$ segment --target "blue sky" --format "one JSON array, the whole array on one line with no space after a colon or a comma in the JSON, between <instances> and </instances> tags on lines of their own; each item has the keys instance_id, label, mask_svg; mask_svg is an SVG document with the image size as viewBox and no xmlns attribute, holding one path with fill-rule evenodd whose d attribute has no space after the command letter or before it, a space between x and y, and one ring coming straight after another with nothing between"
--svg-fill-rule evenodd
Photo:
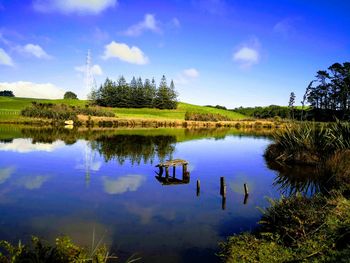
<instances>
[{"instance_id":1,"label":"blue sky","mask_svg":"<svg viewBox=\"0 0 350 263\"><path fill-rule=\"evenodd\" d=\"M166 1L128 0L0 0L0 89L12 89L18 96L54 98L62 96L63 92L69 90L76 92L83 99L89 91L85 88L83 71L87 50L91 50L97 84L102 83L107 76L114 79L123 74L129 81L133 75L148 78L154 77L158 83L164 73L169 80L173 79L181 101L203 105L208 104L218 104L230 107L277 104L287 105L290 92L295 91L299 103L306 87L319 69L325 69L333 63L349 61L350 51L350 2L344 0L320 1L282 0L278 1L214 0L170 0Z\"/></svg>"}]
</instances>

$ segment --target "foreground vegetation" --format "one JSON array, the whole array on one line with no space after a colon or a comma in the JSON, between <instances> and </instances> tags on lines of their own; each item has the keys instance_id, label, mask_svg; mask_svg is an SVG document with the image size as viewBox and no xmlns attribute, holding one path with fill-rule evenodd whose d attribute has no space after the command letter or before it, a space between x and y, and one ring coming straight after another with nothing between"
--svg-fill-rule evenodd
<instances>
[{"instance_id":1,"label":"foreground vegetation","mask_svg":"<svg viewBox=\"0 0 350 263\"><path fill-rule=\"evenodd\" d=\"M350 149L350 125L348 122L344 122L336 121L338 122L317 126L313 123L305 123L288 127L282 131L277 131L274 136L275 143L269 146L266 151L265 155L267 159L272 160L289 163L314 164L324 163L334 155Z\"/></svg>"},{"instance_id":2,"label":"foreground vegetation","mask_svg":"<svg viewBox=\"0 0 350 263\"><path fill-rule=\"evenodd\" d=\"M271 201L272 206L265 211L258 228L254 233L246 233L230 237L226 242L221 244L221 253L218 255L226 262L267 262L271 263L278 262L348 262L350 255L350 201L344 197L333 193L330 197L319 195L309 198L298 195L288 198L283 198L278 201Z\"/></svg>"},{"instance_id":3,"label":"foreground vegetation","mask_svg":"<svg viewBox=\"0 0 350 263\"><path fill-rule=\"evenodd\" d=\"M76 245L67 237L62 237L56 238L54 246L44 242L37 237L33 237L30 245L26 245L19 242L16 246L6 241L0 241L0 263L38 262L63 263L84 262L97 263L112 262L118 258L109 254L105 245L98 244L90 249L83 248Z\"/></svg>"},{"instance_id":4,"label":"foreground vegetation","mask_svg":"<svg viewBox=\"0 0 350 263\"><path fill-rule=\"evenodd\" d=\"M349 262L350 254L350 203L349 199L350 193L350 123L338 122L326 125L304 124L290 127L282 131L278 131L274 136L276 142L269 146L265 154L268 161L280 164L301 164L301 170L311 165L315 166L316 175L325 190L309 198L307 191L303 197L299 192L290 191L291 195L278 201L271 200L271 207L264 210L258 228L252 233L245 233L231 237L225 242L221 244L221 251L219 255L225 262ZM293 181L293 178L286 179L282 177L293 177L292 173L279 176L279 181ZM303 179L307 182L308 178Z\"/></svg>"}]
</instances>

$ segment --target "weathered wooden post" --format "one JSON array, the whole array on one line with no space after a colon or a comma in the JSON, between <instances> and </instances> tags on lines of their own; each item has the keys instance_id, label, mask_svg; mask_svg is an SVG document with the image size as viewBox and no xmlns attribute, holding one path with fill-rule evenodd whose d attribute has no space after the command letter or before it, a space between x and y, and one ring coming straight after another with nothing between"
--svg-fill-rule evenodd
<instances>
[{"instance_id":1,"label":"weathered wooden post","mask_svg":"<svg viewBox=\"0 0 350 263\"><path fill-rule=\"evenodd\" d=\"M222 210L225 210L226 208L226 197L222 196Z\"/></svg>"},{"instance_id":2,"label":"weathered wooden post","mask_svg":"<svg viewBox=\"0 0 350 263\"><path fill-rule=\"evenodd\" d=\"M187 164L183 164L183 177L186 176L187 172Z\"/></svg>"},{"instance_id":3,"label":"weathered wooden post","mask_svg":"<svg viewBox=\"0 0 350 263\"><path fill-rule=\"evenodd\" d=\"M175 178L176 170L176 166L173 166L173 178Z\"/></svg>"},{"instance_id":4,"label":"weathered wooden post","mask_svg":"<svg viewBox=\"0 0 350 263\"><path fill-rule=\"evenodd\" d=\"M248 201L249 194L246 194L244 198L244 200L243 204L246 205Z\"/></svg>"},{"instance_id":5,"label":"weathered wooden post","mask_svg":"<svg viewBox=\"0 0 350 263\"><path fill-rule=\"evenodd\" d=\"M200 194L200 180L197 180L197 196L201 195Z\"/></svg>"},{"instance_id":6,"label":"weathered wooden post","mask_svg":"<svg viewBox=\"0 0 350 263\"><path fill-rule=\"evenodd\" d=\"M166 176L168 179L169 175L169 167L167 166L165 168L166 172Z\"/></svg>"},{"instance_id":7,"label":"weathered wooden post","mask_svg":"<svg viewBox=\"0 0 350 263\"><path fill-rule=\"evenodd\" d=\"M224 177L220 177L220 194L226 197L226 190L225 179Z\"/></svg>"},{"instance_id":8,"label":"weathered wooden post","mask_svg":"<svg viewBox=\"0 0 350 263\"><path fill-rule=\"evenodd\" d=\"M244 189L245 195L248 195L249 194L248 189L248 187L246 183L244 183Z\"/></svg>"}]
</instances>

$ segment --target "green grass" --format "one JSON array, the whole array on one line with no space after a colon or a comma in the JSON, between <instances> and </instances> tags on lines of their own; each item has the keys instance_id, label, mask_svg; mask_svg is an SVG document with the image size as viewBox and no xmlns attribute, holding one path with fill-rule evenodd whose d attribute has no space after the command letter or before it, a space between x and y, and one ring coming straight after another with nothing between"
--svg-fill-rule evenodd
<instances>
[{"instance_id":1,"label":"green grass","mask_svg":"<svg viewBox=\"0 0 350 263\"><path fill-rule=\"evenodd\" d=\"M194 105L180 102L176 110L164 110L149 108L143 108L139 109L133 108L111 108L118 118L123 118L130 119L128 118L149 119L158 119L185 120L185 113L188 111L199 113L206 113L219 114L234 120L239 120L247 117L243 115L235 112L202 106ZM84 107L88 102L85 100L62 100L64 99L56 100L37 99L27 98L20 98L0 97L0 121L7 121L16 120L19 116L20 111L24 108L31 105L31 101L35 101L41 103L67 104L73 106L77 106Z\"/></svg>"}]
</instances>

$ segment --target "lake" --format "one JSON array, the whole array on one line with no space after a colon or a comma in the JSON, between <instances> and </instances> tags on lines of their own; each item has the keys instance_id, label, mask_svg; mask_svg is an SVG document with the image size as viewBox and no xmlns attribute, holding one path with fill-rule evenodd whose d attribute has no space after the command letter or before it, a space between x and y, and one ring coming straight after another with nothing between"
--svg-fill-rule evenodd
<instances>
[{"instance_id":1,"label":"lake","mask_svg":"<svg viewBox=\"0 0 350 263\"><path fill-rule=\"evenodd\" d=\"M52 243L57 235L68 235L79 244L89 246L100 241L107 244L123 263L129 256L142 257L141 262L217 262L218 243L232 234L255 229L261 216L259 209L270 205L266 197L276 198L295 189L281 178L277 168L271 169L264 159L263 153L272 140L268 137L269 131L218 129L213 130L165 129L72 130L64 129L46 129L0 126L0 238L15 242L19 240L26 241L33 235L39 236ZM189 180L182 180L182 167L176 167L177 184L164 185L156 178L158 170L155 166L162 161L177 158L188 161ZM220 195L220 177L225 177L227 188L226 203ZM248 185L250 194L245 201L243 183ZM304 190L308 192L315 191L316 187L309 183ZM200 180L201 190L197 195L196 180Z\"/></svg>"}]
</instances>

